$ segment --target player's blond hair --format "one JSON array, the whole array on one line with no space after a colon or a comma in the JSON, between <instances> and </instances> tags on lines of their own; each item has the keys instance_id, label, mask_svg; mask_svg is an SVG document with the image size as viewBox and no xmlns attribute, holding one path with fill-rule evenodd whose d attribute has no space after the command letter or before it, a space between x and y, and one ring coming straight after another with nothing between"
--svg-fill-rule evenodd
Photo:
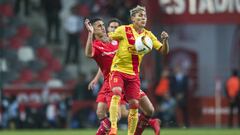
<instances>
[{"instance_id":1,"label":"player's blond hair","mask_svg":"<svg viewBox=\"0 0 240 135\"><path fill-rule=\"evenodd\" d=\"M130 10L130 16L133 16L137 13L141 11L145 11L146 13L146 8L143 6L141 6L137 5L136 7Z\"/></svg>"}]
</instances>

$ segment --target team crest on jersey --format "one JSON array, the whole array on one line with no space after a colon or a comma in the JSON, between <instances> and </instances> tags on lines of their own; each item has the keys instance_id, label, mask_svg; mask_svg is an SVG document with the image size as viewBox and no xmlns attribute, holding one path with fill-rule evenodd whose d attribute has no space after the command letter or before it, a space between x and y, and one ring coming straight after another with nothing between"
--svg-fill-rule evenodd
<instances>
[{"instance_id":1,"label":"team crest on jersey","mask_svg":"<svg viewBox=\"0 0 240 135\"><path fill-rule=\"evenodd\" d=\"M114 40L112 40L111 44L114 46L118 45L118 41Z\"/></svg>"},{"instance_id":2,"label":"team crest on jersey","mask_svg":"<svg viewBox=\"0 0 240 135\"><path fill-rule=\"evenodd\" d=\"M134 46L129 46L128 48L128 52L132 54L137 55L137 52Z\"/></svg>"},{"instance_id":3,"label":"team crest on jersey","mask_svg":"<svg viewBox=\"0 0 240 135\"><path fill-rule=\"evenodd\" d=\"M118 78L113 78L113 82L116 83L118 82Z\"/></svg>"}]
</instances>

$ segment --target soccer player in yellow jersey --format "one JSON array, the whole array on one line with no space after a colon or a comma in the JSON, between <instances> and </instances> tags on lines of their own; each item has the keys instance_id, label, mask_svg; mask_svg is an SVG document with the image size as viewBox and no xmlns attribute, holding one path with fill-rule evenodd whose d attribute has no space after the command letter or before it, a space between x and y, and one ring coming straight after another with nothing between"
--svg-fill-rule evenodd
<instances>
[{"instance_id":1,"label":"soccer player in yellow jersey","mask_svg":"<svg viewBox=\"0 0 240 135\"><path fill-rule=\"evenodd\" d=\"M96 34L95 38L92 44L93 45L86 45L86 56L88 56L96 60L96 62L100 65L101 69L98 70L98 72L94 78L89 84L89 89L92 89L97 82L101 75L105 75L103 85L99 93L96 101L98 102L97 109L97 115L101 122L96 134L97 135L105 135L110 129L110 122L106 114L108 110L108 108L110 104L112 93L109 87L108 88L109 82L108 75L110 71L112 60L115 54L118 44L112 44L118 42L114 40L110 42L112 43L108 45L108 42L100 42L103 39L108 39L103 37L107 35L106 34L97 32L100 30L101 26L103 27L101 18L96 18L89 21L87 18L85 21L86 28L90 31L92 26L94 30L95 28L96 33L92 35ZM159 135L160 133L160 120L158 119L151 118L154 112L154 108L152 104L145 93L141 90L140 92L139 107L142 111L142 113L139 113L139 119L137 128L135 132L135 135L141 135L144 130L147 126L151 126L154 129L155 135ZM115 19L111 19L108 23L107 31L110 32L114 32L116 28L120 26L120 24L121 24L119 20L114 18ZM119 118L128 116L128 111L126 108L126 104L125 99L121 99L120 111L119 115L120 114ZM101 50L98 50L99 47L98 44L99 43L102 45ZM106 54L106 51L110 55L100 55L102 54ZM88 51L90 47L91 49L92 47L92 51ZM89 37L91 37L91 35L89 32ZM117 46L112 48L111 46ZM97 52L103 52L101 53L95 53ZM115 52L113 53L109 53L110 52ZM102 70L104 74L101 72Z\"/></svg>"},{"instance_id":2,"label":"soccer player in yellow jersey","mask_svg":"<svg viewBox=\"0 0 240 135\"><path fill-rule=\"evenodd\" d=\"M146 24L147 20L146 11L145 7L138 6L129 11L130 13L132 24L128 25L124 25L119 27L113 32L108 35L113 39L119 41L119 45L118 50L113 60L111 68L111 74L109 82L110 88L114 94L112 97L109 110L110 114L111 128L109 135L117 135L117 123L119 106L118 106L122 93L123 93L129 104L128 127L128 135L134 135L137 126L138 120L138 113L140 90L140 82L139 75L140 65L144 54L138 54L134 47L135 40L137 37L145 35L150 37L153 43L153 47L157 50L163 54L167 54L169 50L168 39L168 34L164 31L161 33L162 43L152 34L152 32L145 29Z\"/></svg>"}]
</instances>

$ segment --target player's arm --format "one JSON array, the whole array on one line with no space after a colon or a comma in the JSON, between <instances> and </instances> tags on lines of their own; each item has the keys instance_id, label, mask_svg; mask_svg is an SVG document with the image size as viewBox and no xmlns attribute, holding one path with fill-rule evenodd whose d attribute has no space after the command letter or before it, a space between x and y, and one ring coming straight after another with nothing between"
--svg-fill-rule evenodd
<instances>
[{"instance_id":1,"label":"player's arm","mask_svg":"<svg viewBox=\"0 0 240 135\"><path fill-rule=\"evenodd\" d=\"M169 52L168 36L169 35L165 32L162 32L161 37L162 42L160 42L150 31L150 35L149 35L153 42L153 47L161 53L165 55L166 54Z\"/></svg>"},{"instance_id":2,"label":"player's arm","mask_svg":"<svg viewBox=\"0 0 240 135\"><path fill-rule=\"evenodd\" d=\"M161 50L161 53L165 55L168 54L169 50L169 46L168 37L169 37L167 32L163 31L161 34L161 39L163 46L162 45L160 52Z\"/></svg>"},{"instance_id":3,"label":"player's arm","mask_svg":"<svg viewBox=\"0 0 240 135\"><path fill-rule=\"evenodd\" d=\"M100 77L103 76L101 71L100 68L99 68L97 73L94 78L89 84L88 86L88 90L93 89L96 84L99 80Z\"/></svg>"},{"instance_id":4,"label":"player's arm","mask_svg":"<svg viewBox=\"0 0 240 135\"><path fill-rule=\"evenodd\" d=\"M93 40L93 35L94 31L93 27L90 23L89 19L86 19L85 22L85 27L87 28L88 32L88 36L85 49L85 55L88 57L93 57L93 52L92 48Z\"/></svg>"},{"instance_id":5,"label":"player's arm","mask_svg":"<svg viewBox=\"0 0 240 135\"><path fill-rule=\"evenodd\" d=\"M113 40L118 40L119 41L123 39L124 38L123 34L125 26L124 28L124 26L120 26L113 32L108 33L109 37Z\"/></svg>"}]
</instances>

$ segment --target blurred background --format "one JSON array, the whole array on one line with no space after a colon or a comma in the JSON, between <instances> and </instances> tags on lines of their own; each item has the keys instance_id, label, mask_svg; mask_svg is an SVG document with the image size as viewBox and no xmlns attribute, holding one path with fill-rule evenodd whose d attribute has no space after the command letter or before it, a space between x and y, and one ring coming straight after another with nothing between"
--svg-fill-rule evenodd
<instances>
[{"instance_id":1,"label":"blurred background","mask_svg":"<svg viewBox=\"0 0 240 135\"><path fill-rule=\"evenodd\" d=\"M92 92L87 90L87 86L95 74L98 68L94 61L85 57L83 52L85 45L87 33L83 23L85 17L102 17L107 25L108 20L114 17L119 19L125 24L129 24L129 10L139 4L146 6L148 19L147 27L160 39L160 33L164 30L170 34L170 54L165 57L154 51L145 56L142 66L141 80L143 89L154 104L156 110L155 117L161 118L163 127L240 127L240 97L239 91L240 51L240 0L234 0L110 0L0 0L0 108L0 127L4 129L38 128L94 128L98 126L98 121L95 113L96 107L95 99L101 84L101 80Z\"/></svg>"}]
</instances>

